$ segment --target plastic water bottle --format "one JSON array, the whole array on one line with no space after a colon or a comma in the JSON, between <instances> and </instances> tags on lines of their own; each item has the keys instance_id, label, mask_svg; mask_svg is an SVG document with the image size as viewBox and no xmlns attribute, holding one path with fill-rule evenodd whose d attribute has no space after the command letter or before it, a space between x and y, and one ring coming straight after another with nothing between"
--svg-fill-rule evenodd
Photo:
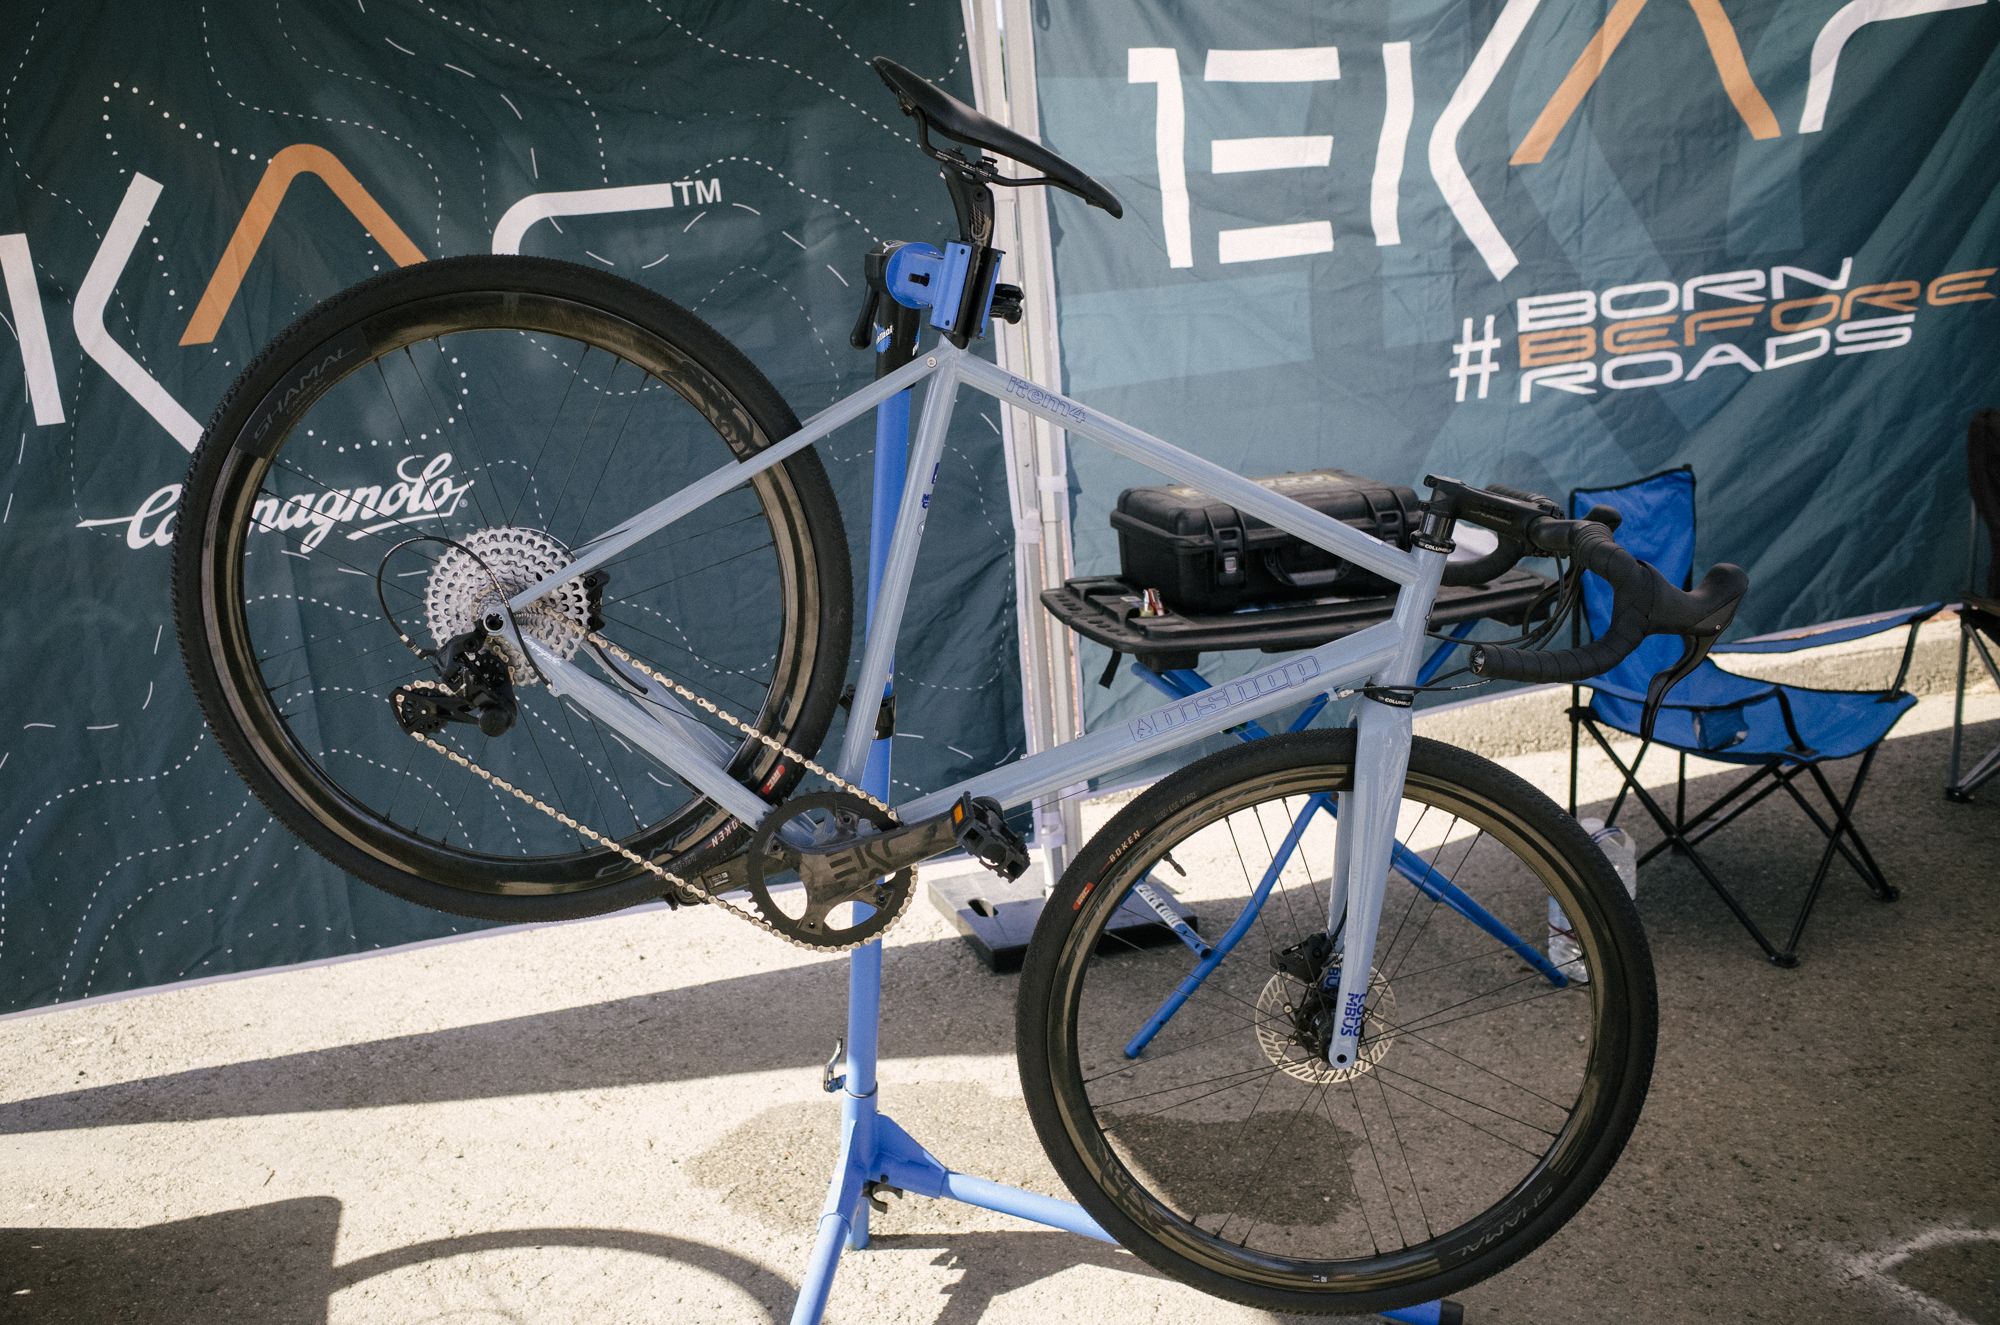
<instances>
[{"instance_id":1,"label":"plastic water bottle","mask_svg":"<svg viewBox=\"0 0 2000 1325\"><path fill-rule=\"evenodd\" d=\"M1557 899L1552 893L1548 899L1548 934L1546 951L1550 962L1561 970L1565 977L1575 982L1588 983L1589 974L1573 930ZM1580 824L1605 854L1628 894L1635 899L1637 890L1636 853L1633 841L1622 829L1615 826L1608 827L1595 817L1581 820Z\"/></svg>"}]
</instances>

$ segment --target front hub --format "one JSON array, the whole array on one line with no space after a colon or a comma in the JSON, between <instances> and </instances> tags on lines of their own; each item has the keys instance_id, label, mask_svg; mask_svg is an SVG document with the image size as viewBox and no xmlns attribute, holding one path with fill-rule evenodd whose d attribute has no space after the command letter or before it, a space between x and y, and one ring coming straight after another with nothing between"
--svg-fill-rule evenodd
<instances>
[{"instance_id":1,"label":"front hub","mask_svg":"<svg viewBox=\"0 0 2000 1325\"><path fill-rule=\"evenodd\" d=\"M1289 1076L1314 1084L1348 1081L1375 1069L1394 1042L1394 993L1385 975L1377 968L1370 980L1356 1062L1337 1068L1328 1059L1337 1021L1335 1005L1341 973L1334 942L1323 932L1273 954L1274 972L1258 995L1256 1037L1268 1060Z\"/></svg>"}]
</instances>

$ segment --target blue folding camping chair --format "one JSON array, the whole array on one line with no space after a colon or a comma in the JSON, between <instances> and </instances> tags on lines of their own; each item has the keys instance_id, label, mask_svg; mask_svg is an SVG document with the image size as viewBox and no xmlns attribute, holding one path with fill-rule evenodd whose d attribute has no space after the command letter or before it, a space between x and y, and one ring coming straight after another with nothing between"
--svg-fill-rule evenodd
<instances>
[{"instance_id":1,"label":"blue folding camping chair","mask_svg":"<svg viewBox=\"0 0 2000 1325\"><path fill-rule=\"evenodd\" d=\"M1974 651L1994 685L2000 686L2000 569L2000 410L1988 409L1975 414L1969 426L1967 444L1968 478L1973 507L1971 575L1964 600L1959 605L1960 634L1952 737L1946 798L1959 803L1970 802L1976 789L2000 772L2000 744L1964 767L1964 706L1969 677L1968 662ZM1979 534L1983 523L1987 548L1984 596L1978 593Z\"/></svg>"},{"instance_id":2,"label":"blue folding camping chair","mask_svg":"<svg viewBox=\"0 0 2000 1325\"><path fill-rule=\"evenodd\" d=\"M1881 742L1916 698L1903 690L1919 625L1942 606L1934 604L1715 648L1710 655L1784 653L1847 641L1907 625L1910 633L1895 680L1882 691L1824 691L1744 677L1705 659L1669 693L1652 732L1628 767L1612 747L1606 731L1639 736L1648 680L1677 661L1679 640L1652 637L1615 669L1572 689L1570 809L1575 812L1581 734L1588 732L1624 780L1605 821L1615 822L1628 794L1646 810L1665 837L1638 858L1641 866L1668 849L1684 855L1777 966L1795 967L1799 941L1836 854L1846 859L1877 898L1887 903L1897 897L1853 823L1852 814ZM1826 838L1826 845L1783 947L1775 946L1695 846L1776 791L1788 794ZM1572 517L1602 504L1619 512L1618 542L1686 588L1695 557L1695 475L1684 466L1623 485L1571 492ZM1692 816L1687 812L1687 757L1691 754L1752 769L1747 777ZM1679 766L1671 814L1638 780L1639 769L1655 745L1677 753ZM1594 574L1584 577L1584 619L1594 636L1606 630L1611 613L1611 589ZM1859 755L1860 762L1845 797L1837 794L1822 766ZM1808 799L1800 785L1817 788L1823 807Z\"/></svg>"}]
</instances>

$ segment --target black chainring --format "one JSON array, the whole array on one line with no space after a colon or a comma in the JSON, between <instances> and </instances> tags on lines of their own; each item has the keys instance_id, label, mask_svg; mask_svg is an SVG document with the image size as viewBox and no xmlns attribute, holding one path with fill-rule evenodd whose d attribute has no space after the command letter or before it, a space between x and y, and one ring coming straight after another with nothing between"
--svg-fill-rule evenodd
<instances>
[{"instance_id":1,"label":"black chainring","mask_svg":"<svg viewBox=\"0 0 2000 1325\"><path fill-rule=\"evenodd\" d=\"M831 791L795 796L774 809L759 826L745 851L743 884L759 917L786 937L805 946L840 949L867 942L890 928L906 909L914 888L914 869L907 867L881 880L868 879L851 886L833 882L812 869L800 870L802 856L779 835L785 826L815 811L835 832L819 845L834 848L855 843L865 836L862 825L879 830L896 826L893 817L860 797L847 792ZM800 878L805 888L805 907L799 915L789 915L775 904L767 879L773 874L790 873ZM829 918L832 911L847 902L859 902L872 909L869 914L846 925L835 925Z\"/></svg>"}]
</instances>

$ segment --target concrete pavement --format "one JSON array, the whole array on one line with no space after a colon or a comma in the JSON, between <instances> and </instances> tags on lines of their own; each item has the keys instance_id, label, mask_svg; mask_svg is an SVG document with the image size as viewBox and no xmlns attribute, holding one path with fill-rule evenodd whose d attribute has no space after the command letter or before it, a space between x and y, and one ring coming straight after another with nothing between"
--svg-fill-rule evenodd
<instances>
[{"instance_id":1,"label":"concrete pavement","mask_svg":"<svg viewBox=\"0 0 2000 1325\"><path fill-rule=\"evenodd\" d=\"M835 1109L817 1078L843 1018L844 966L775 943L712 911L637 913L66 1009L0 1023L0 1321L175 1324L765 1321L787 1318L834 1152ZM1933 696L1907 717L1884 752L1857 817L1904 899L1885 907L1836 869L1794 972L1772 969L1685 863L1666 858L1643 871L1640 904L1658 960L1664 1017L1653 1094L1626 1156L1585 1212L1538 1255L1461 1297L1473 1322L2000 1321L2000 992L2000 784L1968 807L1941 799L1949 702ZM909 1198L878 1219L876 1247L843 1263L829 1319L922 1324L1270 1320L1169 1283L1120 1251L963 1207ZM921 899L887 945L883 1105L948 1163L1003 1181L1057 1191L1021 1108L1011 1056L1013 977L989 976ZM1819 840L1791 807L1771 801L1716 841L1713 858L1766 917L1779 911L1809 873ZM1567 755L1529 752L1505 761L1560 798ZM1976 739L2000 741L2000 695L1975 696Z\"/></svg>"}]
</instances>

